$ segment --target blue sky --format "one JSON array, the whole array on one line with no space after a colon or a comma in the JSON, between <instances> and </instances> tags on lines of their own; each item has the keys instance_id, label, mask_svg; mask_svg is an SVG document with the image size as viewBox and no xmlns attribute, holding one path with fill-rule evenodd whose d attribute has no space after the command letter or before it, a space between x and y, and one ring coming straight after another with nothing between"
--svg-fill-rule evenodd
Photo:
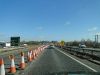
<instances>
[{"instance_id":1,"label":"blue sky","mask_svg":"<svg viewBox=\"0 0 100 75\"><path fill-rule=\"evenodd\" d=\"M63 40L67 41L74 40L86 39L90 38L90 39L94 40L94 34L98 33L99 35L100 21L100 0L0 0L0 41L9 41L9 37L12 36L21 36L21 40Z\"/></svg>"}]
</instances>

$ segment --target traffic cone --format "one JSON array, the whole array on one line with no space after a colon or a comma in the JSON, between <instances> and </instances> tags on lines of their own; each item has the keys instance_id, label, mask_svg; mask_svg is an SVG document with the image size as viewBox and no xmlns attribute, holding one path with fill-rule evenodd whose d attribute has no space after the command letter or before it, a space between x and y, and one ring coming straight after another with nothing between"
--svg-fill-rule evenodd
<instances>
[{"instance_id":1,"label":"traffic cone","mask_svg":"<svg viewBox=\"0 0 100 75\"><path fill-rule=\"evenodd\" d=\"M30 63L32 60L32 55L29 51L29 55L28 60Z\"/></svg>"},{"instance_id":2,"label":"traffic cone","mask_svg":"<svg viewBox=\"0 0 100 75\"><path fill-rule=\"evenodd\" d=\"M32 54L32 50L30 50L31 56Z\"/></svg>"},{"instance_id":3,"label":"traffic cone","mask_svg":"<svg viewBox=\"0 0 100 75\"><path fill-rule=\"evenodd\" d=\"M32 51L32 59L35 59L34 51Z\"/></svg>"},{"instance_id":4,"label":"traffic cone","mask_svg":"<svg viewBox=\"0 0 100 75\"><path fill-rule=\"evenodd\" d=\"M28 53L27 58L29 58L29 50Z\"/></svg>"},{"instance_id":5,"label":"traffic cone","mask_svg":"<svg viewBox=\"0 0 100 75\"><path fill-rule=\"evenodd\" d=\"M35 51L35 57L37 57L38 53L37 55L37 51Z\"/></svg>"},{"instance_id":6,"label":"traffic cone","mask_svg":"<svg viewBox=\"0 0 100 75\"><path fill-rule=\"evenodd\" d=\"M36 59L36 49L34 52L34 59Z\"/></svg>"},{"instance_id":7,"label":"traffic cone","mask_svg":"<svg viewBox=\"0 0 100 75\"><path fill-rule=\"evenodd\" d=\"M0 75L5 75L5 71L4 62L2 58L0 60Z\"/></svg>"},{"instance_id":8,"label":"traffic cone","mask_svg":"<svg viewBox=\"0 0 100 75\"><path fill-rule=\"evenodd\" d=\"M14 61L14 57L15 56L11 55L9 57L11 60L11 65L9 73L10 72L11 73L15 73L16 71L15 62Z\"/></svg>"},{"instance_id":9,"label":"traffic cone","mask_svg":"<svg viewBox=\"0 0 100 75\"><path fill-rule=\"evenodd\" d=\"M21 52L21 60L20 67L21 69L25 69L25 65L24 54L25 53Z\"/></svg>"}]
</instances>

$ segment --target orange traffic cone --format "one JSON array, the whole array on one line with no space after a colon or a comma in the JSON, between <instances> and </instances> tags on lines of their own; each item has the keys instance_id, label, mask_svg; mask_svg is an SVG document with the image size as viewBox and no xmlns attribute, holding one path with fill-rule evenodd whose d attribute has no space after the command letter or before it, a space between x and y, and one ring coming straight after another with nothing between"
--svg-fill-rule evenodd
<instances>
[{"instance_id":1,"label":"orange traffic cone","mask_svg":"<svg viewBox=\"0 0 100 75\"><path fill-rule=\"evenodd\" d=\"M34 59L34 51L32 51L32 59Z\"/></svg>"},{"instance_id":2,"label":"orange traffic cone","mask_svg":"<svg viewBox=\"0 0 100 75\"><path fill-rule=\"evenodd\" d=\"M20 67L21 69L25 69L25 63L24 58L24 54L25 53L21 52L21 60Z\"/></svg>"},{"instance_id":3,"label":"orange traffic cone","mask_svg":"<svg viewBox=\"0 0 100 75\"><path fill-rule=\"evenodd\" d=\"M29 54L28 61L30 61L31 63L32 59L32 55L30 51Z\"/></svg>"},{"instance_id":4,"label":"orange traffic cone","mask_svg":"<svg viewBox=\"0 0 100 75\"><path fill-rule=\"evenodd\" d=\"M0 60L0 75L5 75L5 73L4 62L2 58Z\"/></svg>"},{"instance_id":5,"label":"orange traffic cone","mask_svg":"<svg viewBox=\"0 0 100 75\"><path fill-rule=\"evenodd\" d=\"M29 58L29 50L28 53L27 58Z\"/></svg>"},{"instance_id":6,"label":"orange traffic cone","mask_svg":"<svg viewBox=\"0 0 100 75\"><path fill-rule=\"evenodd\" d=\"M34 52L34 59L36 59L36 49Z\"/></svg>"},{"instance_id":7,"label":"orange traffic cone","mask_svg":"<svg viewBox=\"0 0 100 75\"><path fill-rule=\"evenodd\" d=\"M39 53L38 52L38 49L35 54L35 55L37 58Z\"/></svg>"},{"instance_id":8,"label":"orange traffic cone","mask_svg":"<svg viewBox=\"0 0 100 75\"><path fill-rule=\"evenodd\" d=\"M31 56L32 54L32 50L30 50Z\"/></svg>"},{"instance_id":9,"label":"orange traffic cone","mask_svg":"<svg viewBox=\"0 0 100 75\"><path fill-rule=\"evenodd\" d=\"M9 73L10 72L11 73L15 73L16 71L15 62L14 61L14 57L15 56L11 55L9 57L11 60L11 65Z\"/></svg>"}]
</instances>

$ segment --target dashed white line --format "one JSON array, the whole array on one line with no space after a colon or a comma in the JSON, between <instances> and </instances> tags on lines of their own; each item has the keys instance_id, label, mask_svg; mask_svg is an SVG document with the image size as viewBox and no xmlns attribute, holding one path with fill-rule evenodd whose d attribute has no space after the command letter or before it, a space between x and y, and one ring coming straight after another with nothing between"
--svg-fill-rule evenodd
<instances>
[{"instance_id":1,"label":"dashed white line","mask_svg":"<svg viewBox=\"0 0 100 75\"><path fill-rule=\"evenodd\" d=\"M56 50L62 53L72 59L84 66L86 67L94 72L98 72L98 71L85 64L76 59L69 55L58 49L54 47Z\"/></svg>"}]
</instances>

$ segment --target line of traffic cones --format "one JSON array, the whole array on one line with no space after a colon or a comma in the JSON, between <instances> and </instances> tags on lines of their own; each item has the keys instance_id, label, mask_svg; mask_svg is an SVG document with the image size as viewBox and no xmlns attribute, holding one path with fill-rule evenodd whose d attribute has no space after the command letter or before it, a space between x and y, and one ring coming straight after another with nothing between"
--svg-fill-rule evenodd
<instances>
[{"instance_id":1,"label":"line of traffic cones","mask_svg":"<svg viewBox=\"0 0 100 75\"><path fill-rule=\"evenodd\" d=\"M36 59L36 57L48 46L43 47L45 46L41 47L40 47L34 50L35 51L32 50L28 51L27 58L28 56L28 61L30 62L35 59ZM9 69L9 73L16 73L16 71L15 60L14 55L10 55L9 58L11 62L10 68ZM21 69L25 69L26 65L24 55L25 57L24 52L21 52L21 61L19 65L19 66ZM5 70L3 58L0 58L0 75L5 75Z\"/></svg>"}]
</instances>

